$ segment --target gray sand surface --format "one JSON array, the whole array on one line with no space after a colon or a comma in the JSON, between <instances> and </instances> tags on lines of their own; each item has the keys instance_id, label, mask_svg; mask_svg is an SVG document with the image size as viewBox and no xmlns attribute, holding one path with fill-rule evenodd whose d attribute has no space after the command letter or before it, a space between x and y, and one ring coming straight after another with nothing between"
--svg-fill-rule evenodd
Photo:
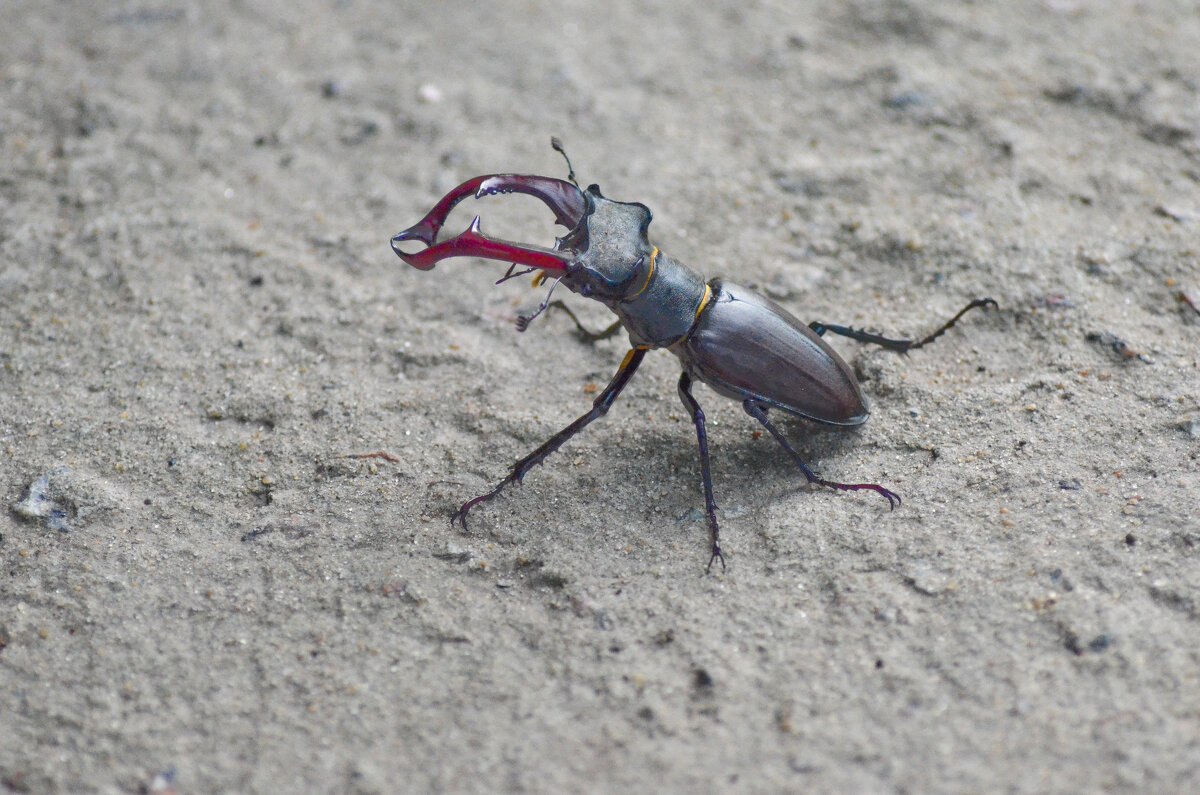
<instances>
[{"instance_id":1,"label":"gray sand surface","mask_svg":"<svg viewBox=\"0 0 1200 795\"><path fill-rule=\"evenodd\" d=\"M1200 775L1200 16L1195 2L734 2L705 4L276 2L5 3L0 8L0 792L748 791L753 792L1198 791ZM387 242L463 178L496 171L566 176L549 136L562 137L581 181L654 210L653 241L693 268L755 286L800 317L909 336L930 330L973 297L993 296L1001 309L973 313L935 345L905 356L834 339L861 379L874 415L858 432L782 423L812 466L828 479L883 483L905 499L894 512L876 494L812 490L740 407L703 387L729 569L706 576L707 540L694 431L676 395L677 360L655 352L611 413L459 529L448 515L588 406L625 354L623 338L586 345L559 312L516 334L513 321L545 295L522 279L493 287L504 265L459 259L419 273L396 259ZM557 230L537 200L513 196L465 203L448 226L458 232L478 210L494 235L548 244ZM570 298L588 324L608 322L602 305Z\"/></svg>"}]
</instances>

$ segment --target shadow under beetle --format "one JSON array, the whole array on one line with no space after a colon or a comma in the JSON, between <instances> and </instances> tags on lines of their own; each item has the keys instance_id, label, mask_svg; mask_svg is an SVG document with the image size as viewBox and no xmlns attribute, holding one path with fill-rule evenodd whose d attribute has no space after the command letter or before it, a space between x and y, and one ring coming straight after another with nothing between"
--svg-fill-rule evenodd
<instances>
[{"instance_id":1,"label":"shadow under beetle","mask_svg":"<svg viewBox=\"0 0 1200 795\"><path fill-rule=\"evenodd\" d=\"M817 477L768 418L769 409L778 408L807 419L835 426L858 426L866 421L870 410L848 364L820 337L827 331L902 353L923 347L943 334L971 309L996 304L991 298L975 299L934 332L921 340L891 339L857 329L817 322L806 325L773 301L739 285L719 278L708 280L662 252L647 239L652 212L640 203L615 202L602 196L597 184L581 191L571 170L569 181L534 175L499 174L478 176L449 191L421 221L391 238L392 249L403 261L422 271L449 257L472 256L513 263L499 282L540 269L534 284L549 276L579 295L600 301L619 318L606 332L587 336L595 340L625 328L632 346L609 384L595 399L591 409L515 464L508 476L488 492L465 502L452 518L465 526L469 511L517 481L595 419L605 415L651 349L666 348L683 363L677 390L693 421L699 443L701 476L712 539L709 569L716 560L724 567L712 484L704 414L690 388L698 379L726 397L741 401L745 412L762 424L787 453L810 483L840 490L870 490L881 494L893 509L901 497L880 485L840 483ZM478 215L467 231L438 243L437 236L449 213L462 199L515 192L529 194L544 202L567 232L550 248L489 238L481 232ZM410 254L400 246L414 240L425 247ZM532 317L520 317L517 328L524 331ZM537 313L550 306L548 294ZM529 270L513 272L518 263Z\"/></svg>"}]
</instances>

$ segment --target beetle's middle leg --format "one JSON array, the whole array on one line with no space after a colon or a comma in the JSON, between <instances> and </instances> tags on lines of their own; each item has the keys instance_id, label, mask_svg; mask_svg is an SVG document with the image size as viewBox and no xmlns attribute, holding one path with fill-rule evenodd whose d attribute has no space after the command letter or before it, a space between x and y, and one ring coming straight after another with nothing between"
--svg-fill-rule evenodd
<instances>
[{"instance_id":1,"label":"beetle's middle leg","mask_svg":"<svg viewBox=\"0 0 1200 795\"><path fill-rule=\"evenodd\" d=\"M861 342L875 344L887 349L903 353L923 347L937 339L957 323L959 319L969 311L975 308L987 306L998 307L997 302L990 298L980 298L972 301L948 321L932 333L920 340L898 339L888 338L859 329L817 322L810 323L809 327L820 336L828 331Z\"/></svg>"},{"instance_id":2,"label":"beetle's middle leg","mask_svg":"<svg viewBox=\"0 0 1200 795\"><path fill-rule=\"evenodd\" d=\"M466 529L466 516L473 507L496 496L507 486L515 482L519 483L528 472L594 420L605 415L618 396L631 379L646 354L647 348L636 348L629 351L610 383L593 402L593 408L553 436L528 455L517 462L508 476L489 492L466 501L453 516L451 522L458 521Z\"/></svg>"},{"instance_id":3,"label":"beetle's middle leg","mask_svg":"<svg viewBox=\"0 0 1200 795\"><path fill-rule=\"evenodd\" d=\"M560 309L566 313L576 325L580 337L584 342L593 343L613 337L621 329L622 325L620 320L615 321L612 325L599 332L593 332L585 326L567 304L560 300L556 300L548 303L548 308Z\"/></svg>"},{"instance_id":4,"label":"beetle's middle leg","mask_svg":"<svg viewBox=\"0 0 1200 795\"><path fill-rule=\"evenodd\" d=\"M707 514L710 523L712 538L712 555L705 571L710 570L713 562L719 560L724 571L725 564L719 543L719 530L716 515L716 505L714 501L704 413L691 393L692 379L685 370L681 375L678 384L678 391L681 399L691 415L696 428L701 460L701 471Z\"/></svg>"},{"instance_id":5,"label":"beetle's middle leg","mask_svg":"<svg viewBox=\"0 0 1200 795\"><path fill-rule=\"evenodd\" d=\"M762 424L775 439L789 454L809 482L839 490L870 490L878 493L888 500L891 509L902 502L898 495L878 484L849 484L829 481L819 477L808 468L783 435L767 418L767 407L752 397L743 401L744 410Z\"/></svg>"}]
</instances>

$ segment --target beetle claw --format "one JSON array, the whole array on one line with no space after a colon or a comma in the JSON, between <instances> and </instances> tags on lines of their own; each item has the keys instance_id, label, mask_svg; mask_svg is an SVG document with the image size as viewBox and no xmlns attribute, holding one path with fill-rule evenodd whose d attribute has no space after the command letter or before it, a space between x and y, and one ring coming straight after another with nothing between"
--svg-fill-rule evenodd
<instances>
[{"instance_id":1,"label":"beetle claw","mask_svg":"<svg viewBox=\"0 0 1200 795\"><path fill-rule=\"evenodd\" d=\"M720 561L722 572L726 571L726 564L721 550L718 544L714 544L711 557L706 568L706 574L710 573L714 562Z\"/></svg>"},{"instance_id":2,"label":"beetle claw","mask_svg":"<svg viewBox=\"0 0 1200 795\"><path fill-rule=\"evenodd\" d=\"M880 494L888 500L889 504L889 510L894 510L896 506L902 504L902 501L899 495L887 489L880 486L875 487Z\"/></svg>"},{"instance_id":3,"label":"beetle claw","mask_svg":"<svg viewBox=\"0 0 1200 795\"><path fill-rule=\"evenodd\" d=\"M889 510L894 510L896 506L903 504L900 496L894 492L878 484L847 484L818 479L814 482L820 485L830 487L837 490L852 491L868 490L873 491L879 494L887 500L889 504Z\"/></svg>"}]
</instances>

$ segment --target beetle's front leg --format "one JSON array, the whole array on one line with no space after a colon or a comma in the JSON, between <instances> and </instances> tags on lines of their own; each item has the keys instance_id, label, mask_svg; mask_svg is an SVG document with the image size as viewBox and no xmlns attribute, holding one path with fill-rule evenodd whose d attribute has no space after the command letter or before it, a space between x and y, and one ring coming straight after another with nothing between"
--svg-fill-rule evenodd
<instances>
[{"instance_id":1,"label":"beetle's front leg","mask_svg":"<svg viewBox=\"0 0 1200 795\"><path fill-rule=\"evenodd\" d=\"M496 496L507 486L515 482L519 483L528 472L594 420L606 414L610 407L637 370L648 348L635 348L628 353L610 383L594 401L592 409L559 432L514 465L509 475L488 493L476 497L464 503L453 516L451 522L458 521L466 530L466 516L473 507Z\"/></svg>"},{"instance_id":2,"label":"beetle's front leg","mask_svg":"<svg viewBox=\"0 0 1200 795\"><path fill-rule=\"evenodd\" d=\"M691 392L692 379L685 370L681 375L678 384L678 391L681 399L689 411L696 428L701 460L701 473L708 519L710 523L712 539L712 555L705 572L710 570L713 562L719 560L724 571L725 564L719 543L719 530L716 514L717 507L714 501L704 413Z\"/></svg>"},{"instance_id":3,"label":"beetle's front leg","mask_svg":"<svg viewBox=\"0 0 1200 795\"><path fill-rule=\"evenodd\" d=\"M860 342L875 344L887 349L903 353L923 347L937 339L957 323L959 319L969 311L975 308L988 306L997 307L997 302L990 298L974 299L953 317L932 333L920 340L898 339L888 338L859 329L817 322L810 323L809 327L818 335L830 332L853 339Z\"/></svg>"}]
</instances>

